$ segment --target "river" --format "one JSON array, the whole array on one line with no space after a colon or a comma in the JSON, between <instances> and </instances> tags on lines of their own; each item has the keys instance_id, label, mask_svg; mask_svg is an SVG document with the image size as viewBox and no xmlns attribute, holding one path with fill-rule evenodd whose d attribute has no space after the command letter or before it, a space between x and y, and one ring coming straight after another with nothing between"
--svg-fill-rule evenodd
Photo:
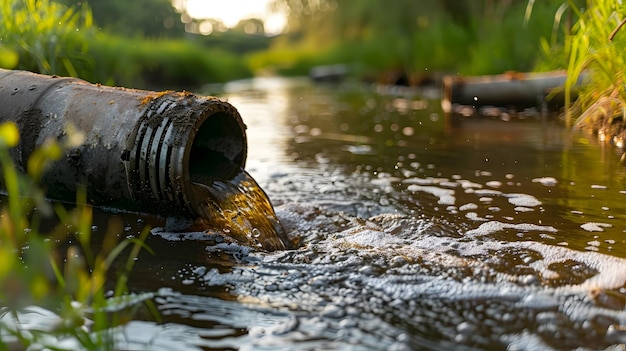
<instances>
[{"instance_id":1,"label":"river","mask_svg":"<svg viewBox=\"0 0 626 351\"><path fill-rule=\"evenodd\" d=\"M233 243L218 233L169 233L157 225L146 243L156 252L139 256L129 283L132 291L147 292L159 310L160 323L141 315L126 325L118 338L121 349L182 350L435 350L454 349L517 350L622 349L626 339L626 168L620 162L621 153L615 146L565 129L556 117L542 118L533 115L511 118L445 118L436 95L404 90L366 86L358 84L314 85L306 79L259 78L208 87L202 92L224 98L238 109L247 126L249 152L246 169L267 193L285 230L298 245L298 249L267 253ZM126 229L131 235L150 220L125 215Z\"/></svg>"}]
</instances>

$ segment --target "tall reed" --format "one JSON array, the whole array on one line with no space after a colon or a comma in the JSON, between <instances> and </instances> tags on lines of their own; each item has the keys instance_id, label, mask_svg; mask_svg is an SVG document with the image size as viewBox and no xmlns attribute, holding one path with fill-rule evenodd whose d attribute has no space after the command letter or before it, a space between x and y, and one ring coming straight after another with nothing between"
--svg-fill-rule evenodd
<instances>
[{"instance_id":1,"label":"tall reed","mask_svg":"<svg viewBox=\"0 0 626 351\"><path fill-rule=\"evenodd\" d=\"M568 0L569 9L575 14L578 19L572 29L572 35L567 37L564 47L560 48L567 59L567 66L568 76L565 87L566 105L566 122L568 126L573 125L597 133L603 137L609 137L611 133L615 134L616 130L611 131L613 123L617 118L623 118L626 107L626 93L624 89L626 61L626 29L620 29L626 17L626 9L619 1L607 0L587 0L585 9L578 8L575 1ZM588 78L580 88L574 88L583 71ZM570 99L574 89L579 89L577 100L573 103Z\"/></svg>"},{"instance_id":2,"label":"tall reed","mask_svg":"<svg viewBox=\"0 0 626 351\"><path fill-rule=\"evenodd\" d=\"M0 0L0 46L7 55L12 54L16 59L8 61L5 68L17 68L42 73L77 76L82 66L88 65L90 59L85 54L93 28L91 12L87 6L82 6L79 10L71 8L50 0Z\"/></svg>"},{"instance_id":3,"label":"tall reed","mask_svg":"<svg viewBox=\"0 0 626 351\"><path fill-rule=\"evenodd\" d=\"M126 271L130 270L150 230L144 230L140 237L118 241L121 223L117 231L113 226L104 239L102 249L95 254L92 249L92 208L86 204L85 192L79 192L75 208L69 210L60 205L53 205L46 201L42 190L37 184L49 164L63 155L65 149L82 143L82 136L68 129L69 136L64 144L51 139L33 153L27 163L27 174L17 171L10 156L10 149L18 144L20 137L15 123L9 122L0 125L0 176L6 192L0 211L0 350L35 347L58 350L66 349L115 350L114 327L129 319L127 311L119 307L120 303L133 297L127 292L125 271L114 284L106 284L108 270L123 251L130 251L125 267ZM43 217L54 214L59 220L59 224L49 233L39 233L38 226ZM74 238L78 245L66 245L68 238ZM52 324L45 314L54 315ZM112 289L112 293L107 293L106 289ZM58 344L69 345L64 348Z\"/></svg>"}]
</instances>

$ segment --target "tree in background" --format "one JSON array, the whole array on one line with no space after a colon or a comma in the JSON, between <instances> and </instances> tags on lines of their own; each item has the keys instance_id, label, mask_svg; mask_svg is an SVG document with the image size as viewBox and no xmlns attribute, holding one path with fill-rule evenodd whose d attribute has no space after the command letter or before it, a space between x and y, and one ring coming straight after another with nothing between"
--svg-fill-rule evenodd
<instances>
[{"instance_id":1,"label":"tree in background","mask_svg":"<svg viewBox=\"0 0 626 351\"><path fill-rule=\"evenodd\" d=\"M288 34L282 40L283 47L294 46L316 48L317 52L328 52L332 57L329 61L359 62L376 70L402 70L415 74L443 70L472 74L498 73L507 70L532 70L539 51L539 38L553 36L554 14L565 0L528 1L498 0L398 0L390 1L362 0L275 0L273 6L288 13ZM528 18L526 14L528 6L533 6L533 16Z\"/></svg>"},{"instance_id":2,"label":"tree in background","mask_svg":"<svg viewBox=\"0 0 626 351\"><path fill-rule=\"evenodd\" d=\"M91 7L94 21L97 27L104 29L117 34L135 36L140 36L149 38L170 37L180 37L184 35L184 25L180 19L180 14L176 12L170 0L90 0L86 1L66 0L54 0L69 6L81 7L84 1Z\"/></svg>"}]
</instances>

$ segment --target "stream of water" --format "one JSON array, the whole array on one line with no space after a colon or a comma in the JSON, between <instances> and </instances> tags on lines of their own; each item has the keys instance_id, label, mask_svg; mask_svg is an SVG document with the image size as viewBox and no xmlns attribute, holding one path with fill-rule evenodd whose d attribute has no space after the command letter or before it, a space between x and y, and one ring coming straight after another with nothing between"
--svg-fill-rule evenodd
<instances>
[{"instance_id":1,"label":"stream of water","mask_svg":"<svg viewBox=\"0 0 626 351\"><path fill-rule=\"evenodd\" d=\"M157 225L146 243L156 254L141 254L129 281L134 292L150 292L163 320L158 324L146 315L128 323L119 334L120 349L181 350L559 350L623 350L626 342L626 168L620 162L621 151L614 146L565 129L556 117L542 118L531 111L515 116L500 110L497 117L446 119L435 94L348 84L335 86L313 85L305 79L259 78L208 88L203 93L220 96L236 106L247 125L249 154L246 170L265 191L286 234L298 248L268 252L232 239L222 227L206 232L172 233ZM129 236L139 231L150 219L121 214Z\"/></svg>"},{"instance_id":2,"label":"stream of water","mask_svg":"<svg viewBox=\"0 0 626 351\"><path fill-rule=\"evenodd\" d=\"M262 249L270 251L292 249L293 247L273 209L269 199L263 190L245 170L241 170L230 180L214 180L207 183L194 183L194 203L197 207L197 213L203 214L195 225L205 228L221 230L225 236L235 239L241 244L258 249Z\"/></svg>"}]
</instances>

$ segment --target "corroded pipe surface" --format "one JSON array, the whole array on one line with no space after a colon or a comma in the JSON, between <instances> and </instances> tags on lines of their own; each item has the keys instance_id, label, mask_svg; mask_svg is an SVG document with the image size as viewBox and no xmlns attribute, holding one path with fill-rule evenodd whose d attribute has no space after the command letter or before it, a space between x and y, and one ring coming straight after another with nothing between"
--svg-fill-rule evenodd
<instances>
[{"instance_id":1,"label":"corroded pipe surface","mask_svg":"<svg viewBox=\"0 0 626 351\"><path fill-rule=\"evenodd\" d=\"M94 205L169 216L199 217L194 202L193 179L224 180L230 179L244 167L247 151L245 127L239 114L232 105L213 97L201 97L188 93L158 92L109 87L91 84L79 79L40 75L28 72L0 69L0 122L14 121L21 132L20 144L10 152L18 168L25 169L30 155L49 138L63 142L68 136L69 126L83 134L85 139L82 145L65 150L64 156L47 170L42 179L49 198L74 202L78 188L85 185L89 201Z\"/></svg>"}]
</instances>

